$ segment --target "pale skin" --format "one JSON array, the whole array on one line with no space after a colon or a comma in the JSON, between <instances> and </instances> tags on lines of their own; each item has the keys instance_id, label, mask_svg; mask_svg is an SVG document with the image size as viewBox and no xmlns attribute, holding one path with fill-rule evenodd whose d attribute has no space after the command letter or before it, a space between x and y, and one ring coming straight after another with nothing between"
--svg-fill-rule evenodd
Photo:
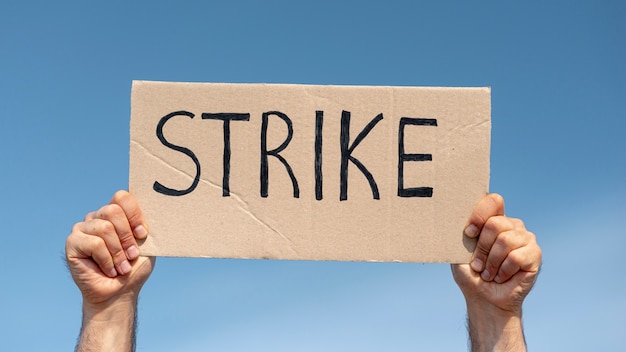
<instances>
[{"instance_id":1,"label":"pale skin","mask_svg":"<svg viewBox=\"0 0 626 352\"><path fill-rule=\"evenodd\" d=\"M71 274L83 297L83 319L80 337L76 350L81 352L94 351L134 351L134 328L137 300L141 288L153 270L155 258L143 257L139 256L137 240L147 238L147 227L140 208L134 197L125 191L118 191L109 204L92 213L87 214L84 221L76 224L66 242L66 258Z\"/></svg>"},{"instance_id":2,"label":"pale skin","mask_svg":"<svg viewBox=\"0 0 626 352\"><path fill-rule=\"evenodd\" d=\"M148 237L148 227L137 200L127 191L118 191L109 203L95 212L88 213L83 222L76 223L66 241L66 258L71 274L83 297L83 322L76 351L134 351L134 329L139 292L154 268L156 258L140 256L137 241ZM504 201L500 195L489 194L479 202L469 219L465 232L468 237L479 239L470 264L451 265L454 278L466 299L471 346L472 351L526 351L522 325L522 303L534 284L539 272L542 254L534 235L526 229L522 221L504 215Z\"/></svg>"},{"instance_id":3,"label":"pale skin","mask_svg":"<svg viewBox=\"0 0 626 352\"><path fill-rule=\"evenodd\" d=\"M471 351L527 351L522 326L522 303L534 285L540 269L542 258L542 252L533 233L529 232L521 220L504 216L504 199L496 194L489 194L478 203L469 219L465 234L472 238L478 237L477 246L469 264L451 265L454 278L465 297L468 315Z\"/></svg>"}]
</instances>

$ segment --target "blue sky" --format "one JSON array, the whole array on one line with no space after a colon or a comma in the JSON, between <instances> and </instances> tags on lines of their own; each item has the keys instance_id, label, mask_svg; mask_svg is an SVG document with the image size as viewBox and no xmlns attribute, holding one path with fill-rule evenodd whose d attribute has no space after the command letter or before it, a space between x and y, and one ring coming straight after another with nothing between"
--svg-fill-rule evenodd
<instances>
[{"instance_id":1,"label":"blue sky","mask_svg":"<svg viewBox=\"0 0 626 352\"><path fill-rule=\"evenodd\" d=\"M135 79L177 81L436 86L492 86L492 121L491 190L505 196L508 214L523 219L544 248L544 265L539 281L525 304L526 338L533 351L623 351L626 347L626 285L622 268L625 240L626 190L626 4L620 1L482 2L452 1L390 1L374 3L360 1L174 2L42 2L4 0L0 8L0 182L2 186L0 257L4 268L0 294L0 349L66 351L73 348L80 324L80 296L62 262L64 241L74 223L109 200L115 190L127 188L131 81ZM451 276L448 265L427 264L307 262L161 258L140 299L139 351L414 351L465 351L466 341L464 301Z\"/></svg>"}]
</instances>

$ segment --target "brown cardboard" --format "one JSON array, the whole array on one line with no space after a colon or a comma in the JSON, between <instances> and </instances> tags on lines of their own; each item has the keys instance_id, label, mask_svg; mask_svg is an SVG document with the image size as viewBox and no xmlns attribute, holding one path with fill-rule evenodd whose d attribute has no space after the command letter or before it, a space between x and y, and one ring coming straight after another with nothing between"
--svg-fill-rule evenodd
<instances>
[{"instance_id":1,"label":"brown cardboard","mask_svg":"<svg viewBox=\"0 0 626 352\"><path fill-rule=\"evenodd\" d=\"M474 206L488 192L490 135L490 88L470 88L337 86L249 84L175 83L135 81L132 88L130 164L130 191L138 198L147 219L151 234L140 249L143 255L236 258L369 261L467 262L475 245L463 237L463 228ZM432 187L432 197L399 196L399 166L403 169L403 188ZM267 151L267 197L262 196L262 150ZM378 189L378 200L364 173L356 166L359 161L372 176ZM347 173L346 199L341 199L341 160ZM414 118L404 125L404 152L399 147L401 118ZM270 152L283 145L288 136L287 117L292 123L292 139L275 155ZM280 157L288 163L298 184L297 198L290 176ZM194 190L182 195L163 194L189 191L197 175L197 164L201 174ZM368 124L374 125L355 147L355 141ZM321 178L321 200L316 191L316 169ZM321 114L324 122L316 132L316 120ZM230 165L229 176L225 181L223 165ZM231 153L225 153L225 141L229 141ZM162 125L161 141L158 136L159 121ZM262 148L262 134L266 136L266 145Z\"/></svg>"}]
</instances>

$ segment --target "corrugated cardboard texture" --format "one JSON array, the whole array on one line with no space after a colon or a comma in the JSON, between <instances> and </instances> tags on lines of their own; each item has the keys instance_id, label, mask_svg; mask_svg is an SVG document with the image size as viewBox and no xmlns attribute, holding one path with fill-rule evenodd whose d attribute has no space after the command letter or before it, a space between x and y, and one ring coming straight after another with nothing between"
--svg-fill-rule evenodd
<instances>
[{"instance_id":1,"label":"corrugated cardboard texture","mask_svg":"<svg viewBox=\"0 0 626 352\"><path fill-rule=\"evenodd\" d=\"M473 208L488 191L490 139L490 88L383 87L256 84L173 83L135 81L132 89L130 167L130 190L139 200L148 222L150 235L140 248L143 255L237 258L368 261L467 262L476 244L463 237L463 228Z\"/></svg>"}]
</instances>

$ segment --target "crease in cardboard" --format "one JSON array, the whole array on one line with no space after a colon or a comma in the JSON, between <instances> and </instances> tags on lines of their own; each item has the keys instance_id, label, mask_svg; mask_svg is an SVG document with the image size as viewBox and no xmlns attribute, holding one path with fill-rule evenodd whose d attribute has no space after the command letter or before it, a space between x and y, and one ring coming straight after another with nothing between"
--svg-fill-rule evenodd
<instances>
[{"instance_id":1,"label":"crease in cardboard","mask_svg":"<svg viewBox=\"0 0 626 352\"><path fill-rule=\"evenodd\" d=\"M190 179L194 178L189 174L181 170L174 167L158 156L147 149L147 148L137 141L131 140L131 144L134 144L141 148L144 152L153 158L159 161L161 164L178 173L186 176ZM221 189L221 186L208 180L201 178L200 181L201 182L215 188Z\"/></svg>"},{"instance_id":2,"label":"crease in cardboard","mask_svg":"<svg viewBox=\"0 0 626 352\"><path fill-rule=\"evenodd\" d=\"M293 247L293 240L281 232L265 222L251 211L247 202L240 196L230 190L230 196L237 201L237 208L263 227L282 238L290 244L289 248L293 253L298 254L298 253ZM174 167L158 156L149 150L139 142L132 140L130 142L143 150L143 152L155 159L167 167L176 172L184 175L191 179L194 179L191 175L181 170ZM201 177L200 182L221 190L222 186Z\"/></svg>"},{"instance_id":3,"label":"crease in cardboard","mask_svg":"<svg viewBox=\"0 0 626 352\"><path fill-rule=\"evenodd\" d=\"M321 100L332 103L333 105L337 105L338 101L335 100L321 95L319 95L312 91L316 90L315 87L303 86L303 90L311 103L317 103Z\"/></svg>"},{"instance_id":4,"label":"crease in cardboard","mask_svg":"<svg viewBox=\"0 0 626 352\"><path fill-rule=\"evenodd\" d=\"M288 236L284 234L280 231L276 229L272 226L266 223L259 217L251 211L247 202L241 197L235 193L230 190L230 196L234 198L237 202L237 208L258 223L263 227L269 230L279 236L290 244L289 248L293 253L298 254L298 253L293 247L293 240Z\"/></svg>"},{"instance_id":5,"label":"crease in cardboard","mask_svg":"<svg viewBox=\"0 0 626 352\"><path fill-rule=\"evenodd\" d=\"M491 121L489 119L485 119L485 120L470 124L458 125L454 126L450 131L454 131L458 129L465 129L470 128L481 127L486 125L490 125Z\"/></svg>"}]
</instances>

